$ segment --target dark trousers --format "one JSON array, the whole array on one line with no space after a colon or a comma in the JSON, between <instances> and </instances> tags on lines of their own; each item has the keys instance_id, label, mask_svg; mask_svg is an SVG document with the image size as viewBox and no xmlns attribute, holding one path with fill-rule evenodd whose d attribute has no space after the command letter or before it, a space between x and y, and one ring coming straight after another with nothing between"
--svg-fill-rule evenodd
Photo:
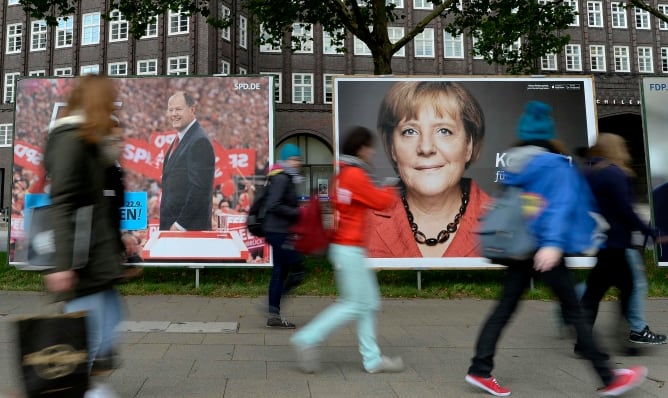
<instances>
[{"instance_id":1,"label":"dark trousers","mask_svg":"<svg viewBox=\"0 0 668 398\"><path fill-rule=\"evenodd\" d=\"M272 315L280 315L280 307L281 297L300 284L304 278L304 271L301 254L294 250L293 242L287 233L279 233L267 232L265 238L272 248L273 262L272 273L269 285L268 297L269 311Z\"/></svg>"},{"instance_id":2,"label":"dark trousers","mask_svg":"<svg viewBox=\"0 0 668 398\"><path fill-rule=\"evenodd\" d=\"M626 249L622 248L604 248L599 251L597 255L597 262L594 268L590 272L587 279L587 288L581 300L581 306L584 314L585 320L589 326L593 328L598 311L599 303L611 286L619 288L622 313L625 319L628 312L630 298L633 287L633 277L631 269L626 256ZM578 348L580 343L578 340Z\"/></svg>"},{"instance_id":3,"label":"dark trousers","mask_svg":"<svg viewBox=\"0 0 668 398\"><path fill-rule=\"evenodd\" d=\"M521 297L528 287L531 277L539 277L548 284L561 303L562 311L567 322L575 326L576 332L581 345L583 355L592 362L593 367L605 385L609 384L612 380L613 376L606 357L598 348L593 338L592 330L585 321L575 293L572 277L563 260L556 267L549 271L541 273L537 272L533 269L533 258L509 267L506 272L502 296L488 318L479 334L472 363L468 371L471 374L483 377L490 377L494 364L494 357L498 341L504 328L516 310Z\"/></svg>"}]
</instances>

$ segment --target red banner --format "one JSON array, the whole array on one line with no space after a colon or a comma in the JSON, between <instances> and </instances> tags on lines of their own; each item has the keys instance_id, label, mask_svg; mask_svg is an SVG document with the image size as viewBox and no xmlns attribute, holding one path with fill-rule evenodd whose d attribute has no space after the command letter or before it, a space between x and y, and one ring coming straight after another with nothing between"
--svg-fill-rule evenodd
<instances>
[{"instance_id":1,"label":"red banner","mask_svg":"<svg viewBox=\"0 0 668 398\"><path fill-rule=\"evenodd\" d=\"M155 153L147 141L127 137L124 141L124 149L120 161L121 167L128 170L132 170L142 175L153 179L157 181L161 181L162 165L164 154L160 153Z\"/></svg>"}]
</instances>

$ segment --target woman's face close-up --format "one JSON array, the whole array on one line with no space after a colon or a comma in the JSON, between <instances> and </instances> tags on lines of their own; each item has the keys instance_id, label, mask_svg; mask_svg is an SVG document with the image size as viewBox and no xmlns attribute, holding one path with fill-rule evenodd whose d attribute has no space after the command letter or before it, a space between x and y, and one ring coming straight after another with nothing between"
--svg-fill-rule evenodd
<instances>
[{"instance_id":1,"label":"woman's face close-up","mask_svg":"<svg viewBox=\"0 0 668 398\"><path fill-rule=\"evenodd\" d=\"M465 170L466 163L470 160L472 152L472 143L465 131L461 116L454 110L458 108L450 97L442 96L438 109L430 102L424 101L417 111L415 118L400 120L392 133L392 156L397 165L400 176L405 185L408 192L423 196L433 196L442 194L458 184Z\"/></svg>"}]
</instances>

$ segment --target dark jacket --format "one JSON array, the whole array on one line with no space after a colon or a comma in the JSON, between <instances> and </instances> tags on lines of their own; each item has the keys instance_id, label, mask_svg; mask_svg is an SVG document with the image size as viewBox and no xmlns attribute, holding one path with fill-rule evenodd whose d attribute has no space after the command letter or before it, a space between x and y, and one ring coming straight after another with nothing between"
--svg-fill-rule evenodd
<instances>
[{"instance_id":1,"label":"dark jacket","mask_svg":"<svg viewBox=\"0 0 668 398\"><path fill-rule=\"evenodd\" d=\"M628 176L619 167L600 158L588 159L585 169L585 176L597 201L601 213L609 224L610 228L607 232L607 239L605 247L612 248L632 248L632 232L638 230L647 236L655 236L654 231L638 217L632 206L632 199L631 182Z\"/></svg>"},{"instance_id":2,"label":"dark jacket","mask_svg":"<svg viewBox=\"0 0 668 398\"><path fill-rule=\"evenodd\" d=\"M213 147L209 139L199 123L195 122L188 130L174 152L172 152L171 145L163 164L162 181L162 191L160 207L160 230L168 230L175 221L186 230L211 230L211 222L213 186L215 165L215 157Z\"/></svg>"},{"instance_id":3,"label":"dark jacket","mask_svg":"<svg viewBox=\"0 0 668 398\"><path fill-rule=\"evenodd\" d=\"M93 218L88 262L84 267L77 270L78 280L74 291L58 297L58 299L68 299L87 295L108 289L118 281L122 273L121 257L123 249L119 228L120 216L118 207L117 188L123 182L107 180L116 174L108 169L114 165L106 164L97 145L85 143L78 135L77 128L83 120L81 117L73 116L57 120L49 136L45 153L45 165L47 174L51 181L50 197L52 202L52 218L55 231L55 267L51 272L67 270L71 268L75 228L72 219L77 208L93 204Z\"/></svg>"},{"instance_id":4,"label":"dark jacket","mask_svg":"<svg viewBox=\"0 0 668 398\"><path fill-rule=\"evenodd\" d=\"M296 177L281 170L273 170L269 175L269 183L266 202L266 213L263 225L264 232L284 233L288 233L290 228L297 222L299 215L299 204L297 198L296 186L292 179Z\"/></svg>"}]
</instances>

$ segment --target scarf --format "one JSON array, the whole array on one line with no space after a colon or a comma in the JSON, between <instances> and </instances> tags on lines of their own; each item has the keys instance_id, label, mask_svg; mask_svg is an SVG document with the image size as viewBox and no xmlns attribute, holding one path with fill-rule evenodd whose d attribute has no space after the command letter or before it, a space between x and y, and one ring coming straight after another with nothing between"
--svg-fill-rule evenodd
<instances>
[{"instance_id":1,"label":"scarf","mask_svg":"<svg viewBox=\"0 0 668 398\"><path fill-rule=\"evenodd\" d=\"M375 172L369 164L365 162L361 159L355 156L349 155L341 155L339 160L347 165L360 168L365 171L365 172L376 187L382 187L382 182L375 173Z\"/></svg>"}]
</instances>

